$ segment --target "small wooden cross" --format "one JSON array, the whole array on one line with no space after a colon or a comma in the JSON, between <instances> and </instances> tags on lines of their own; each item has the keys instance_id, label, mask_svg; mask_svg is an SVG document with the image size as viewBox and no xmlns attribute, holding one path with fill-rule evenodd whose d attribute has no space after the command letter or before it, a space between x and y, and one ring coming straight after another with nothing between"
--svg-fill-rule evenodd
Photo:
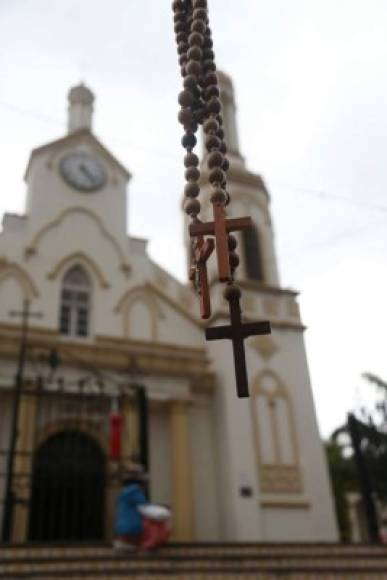
<instances>
[{"instance_id":1,"label":"small wooden cross","mask_svg":"<svg viewBox=\"0 0 387 580\"><path fill-rule=\"evenodd\" d=\"M271 330L270 322L266 321L249 323L242 323L239 298L231 298L229 302L231 325L208 328L205 331L207 341L213 340L230 339L232 342L234 359L237 390L238 397L249 397L248 380L246 366L246 361L244 345L244 339L250 336L270 334Z\"/></svg>"},{"instance_id":2,"label":"small wooden cross","mask_svg":"<svg viewBox=\"0 0 387 580\"><path fill-rule=\"evenodd\" d=\"M225 214L225 207L221 204L213 204L214 221L202 223L203 222L193 223L189 226L190 237L197 237L207 235L215 236L218 267L218 272L219 280L223 282L231 280L231 274L229 262L229 255L227 235L231 232L248 229L252 227L252 221L250 217L226 219Z\"/></svg>"},{"instance_id":3,"label":"small wooden cross","mask_svg":"<svg viewBox=\"0 0 387 580\"><path fill-rule=\"evenodd\" d=\"M202 319L208 319L211 315L211 308L207 269L206 263L213 251L215 246L214 240L210 238L205 240L203 236L197 236L197 244L193 254L194 261L194 265L191 267L189 276L190 280L196 281L196 276L198 276L198 289L200 296L200 311Z\"/></svg>"}]
</instances>

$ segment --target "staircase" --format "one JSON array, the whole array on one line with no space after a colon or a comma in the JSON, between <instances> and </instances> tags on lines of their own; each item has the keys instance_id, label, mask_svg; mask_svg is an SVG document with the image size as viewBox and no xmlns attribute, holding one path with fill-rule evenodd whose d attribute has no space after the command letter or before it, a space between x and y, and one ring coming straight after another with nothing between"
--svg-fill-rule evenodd
<instances>
[{"instance_id":1,"label":"staircase","mask_svg":"<svg viewBox=\"0 0 387 580\"><path fill-rule=\"evenodd\" d=\"M171 544L154 554L131 554L117 553L107 544L89 545L16 545L0 547L0 579L5 580L32 578L43 580L64 580L70 578L74 580L118 580L135 578L139 580L163 580L174 578L181 580L318 580L387 580L387 548L382 546L322 544L241 544L197 543L193 544Z\"/></svg>"}]
</instances>

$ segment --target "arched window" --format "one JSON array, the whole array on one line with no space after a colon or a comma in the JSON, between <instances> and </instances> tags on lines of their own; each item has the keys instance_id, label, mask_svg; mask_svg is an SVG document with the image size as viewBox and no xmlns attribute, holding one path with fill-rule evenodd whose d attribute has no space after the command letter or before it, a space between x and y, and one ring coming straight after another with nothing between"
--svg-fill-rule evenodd
<instances>
[{"instance_id":1,"label":"arched window","mask_svg":"<svg viewBox=\"0 0 387 580\"><path fill-rule=\"evenodd\" d=\"M77 265L68 270L64 277L61 292L60 321L60 332L66 335L84 337L89 334L90 311L90 300L91 288L90 281L88 276L82 267Z\"/></svg>"},{"instance_id":2,"label":"arched window","mask_svg":"<svg viewBox=\"0 0 387 580\"><path fill-rule=\"evenodd\" d=\"M244 254L245 258L246 274L249 279L259 281L264 281L263 265L262 260L262 251L258 231L254 228L245 229L242 234L243 238Z\"/></svg>"}]
</instances>

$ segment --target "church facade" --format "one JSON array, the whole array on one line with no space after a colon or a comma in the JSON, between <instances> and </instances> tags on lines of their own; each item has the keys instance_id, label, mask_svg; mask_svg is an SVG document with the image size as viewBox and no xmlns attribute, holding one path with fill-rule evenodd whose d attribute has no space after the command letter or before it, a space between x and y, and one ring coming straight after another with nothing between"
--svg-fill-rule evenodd
<instances>
[{"instance_id":1,"label":"church facade","mask_svg":"<svg viewBox=\"0 0 387 580\"><path fill-rule=\"evenodd\" d=\"M144 453L134 386L141 384L148 402L147 455L150 499L173 506L175 539L189 541L334 541L338 537L325 457L318 430L307 365L302 326L295 292L280 287L277 269L268 192L261 177L249 171L239 150L234 93L230 78L220 73L226 137L230 153L229 189L232 197L231 216L252 215L256 228L239 236L239 283L243 291L243 311L247 320L270 319L273 334L248 339L246 346L251 398L237 400L231 347L228 341L206 342L195 293L151 260L147 253L147 241L127 235L127 189L131 174L92 133L93 94L83 84L69 92L68 135L32 151L26 172L27 195L25 215L5 214L0 241L0 497L6 496L9 438L12 423L13 393L22 329L19 312L29 304L26 362L23 373L17 426L18 434L12 471L13 523L11 534L13 541L67 539L108 539L112 536L114 500L120 485L119 472ZM211 324L227 323L227 309L210 263L209 274L214 302ZM111 417L115 414L122 417L122 457L111 456ZM203 204L203 214L209 213L209 200Z\"/></svg>"}]
</instances>

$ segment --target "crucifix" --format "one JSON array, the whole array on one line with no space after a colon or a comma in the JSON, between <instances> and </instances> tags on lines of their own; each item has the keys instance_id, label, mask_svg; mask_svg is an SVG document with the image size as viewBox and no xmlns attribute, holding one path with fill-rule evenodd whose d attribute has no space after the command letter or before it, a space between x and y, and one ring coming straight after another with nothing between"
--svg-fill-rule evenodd
<instances>
[{"instance_id":1,"label":"crucifix","mask_svg":"<svg viewBox=\"0 0 387 580\"><path fill-rule=\"evenodd\" d=\"M205 332L207 341L227 339L232 341L234 359L237 394L239 398L249 397L249 393L244 344L244 339L254 335L259 335L270 334L271 330L269 321L264 321L249 323L242 323L240 303L240 289L235 285L229 285L226 290L226 298L229 302L229 306L231 325L206 328Z\"/></svg>"},{"instance_id":2,"label":"crucifix","mask_svg":"<svg viewBox=\"0 0 387 580\"><path fill-rule=\"evenodd\" d=\"M234 282L235 270L239 263L239 258L236 252L237 240L231 233L252 227L251 217L231 219L226 218L226 207L230 201L226 175L229 168L222 115L222 110L211 30L209 24L207 0L173 0L174 24L180 68L183 81L183 90L179 94L178 101L181 107L177 118L184 128L182 143L187 152L184 159L186 184L184 190L185 197L184 210L192 219L188 232L193 241L193 248L190 275L200 296L201 318L208 319L211 315L210 293L207 272L207 262L212 252L216 249L218 276L219 282L227 284L224 295L229 304L231 325L206 329L206 340L231 339L233 346L238 397L248 397L248 387L244 341L247 336L270 333L270 322L243 323L239 299L241 292ZM213 221L203 223L198 217L202 206L199 201L201 168L198 157L192 152L198 140L195 135L199 124L203 127L206 154L204 159L209 170L208 179L211 188L210 199L213 206Z\"/></svg>"},{"instance_id":3,"label":"crucifix","mask_svg":"<svg viewBox=\"0 0 387 580\"><path fill-rule=\"evenodd\" d=\"M190 269L189 277L194 283L200 296L200 311L202 319L208 319L211 315L211 307L209 289L207 269L206 263L213 251L215 246L214 242L211 238L205 239L202 235L198 235L195 240L196 246L193 251L194 263Z\"/></svg>"}]
</instances>

